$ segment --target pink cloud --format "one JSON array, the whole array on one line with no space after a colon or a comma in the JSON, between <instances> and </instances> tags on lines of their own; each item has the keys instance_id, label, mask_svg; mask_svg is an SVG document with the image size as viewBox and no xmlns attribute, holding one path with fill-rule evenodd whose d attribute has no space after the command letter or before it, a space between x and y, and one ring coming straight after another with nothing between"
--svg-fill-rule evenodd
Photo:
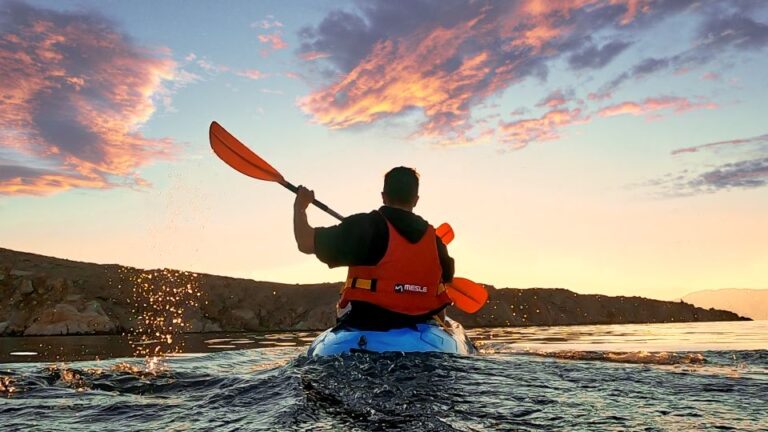
<instances>
[{"instance_id":1,"label":"pink cloud","mask_svg":"<svg viewBox=\"0 0 768 432\"><path fill-rule=\"evenodd\" d=\"M330 56L330 54L326 52L314 51L310 51L301 54L301 58L306 61L313 61L318 59L325 58Z\"/></svg>"},{"instance_id":2,"label":"pink cloud","mask_svg":"<svg viewBox=\"0 0 768 432\"><path fill-rule=\"evenodd\" d=\"M502 136L502 141L511 145L513 149L520 149L526 147L529 143L560 139L560 130L564 127L589 121L589 116L585 116L581 109L577 108L572 110L562 109L558 109L550 111L538 118L525 119L507 123L502 122L499 129Z\"/></svg>"},{"instance_id":3,"label":"pink cloud","mask_svg":"<svg viewBox=\"0 0 768 432\"><path fill-rule=\"evenodd\" d=\"M710 81L716 81L720 79L720 75L714 72L706 72L706 73L702 75L701 79L703 80Z\"/></svg>"},{"instance_id":4,"label":"pink cloud","mask_svg":"<svg viewBox=\"0 0 768 432\"><path fill-rule=\"evenodd\" d=\"M715 103L706 101L698 102L694 102L686 98L678 97L658 97L656 98L648 98L640 102L623 102L606 107L600 110L597 115L603 117L608 117L627 114L636 116L653 114L661 110L672 110L673 112L680 113L698 109L714 109L718 107Z\"/></svg>"},{"instance_id":5,"label":"pink cloud","mask_svg":"<svg viewBox=\"0 0 768 432\"><path fill-rule=\"evenodd\" d=\"M171 157L173 149L172 140L147 138L138 129L155 113L154 97L163 93L163 82L175 79L175 63L164 55L159 56L135 45L101 17L80 13L64 13L36 8L18 3L9 3L0 13L7 25L0 37L0 91L4 96L0 103L0 146L17 157L15 162L4 165L5 174L0 177L0 194L47 194L76 187L99 188L146 185L146 181L139 176L138 169L154 160ZM31 166L46 166L45 171Z\"/></svg>"},{"instance_id":6,"label":"pink cloud","mask_svg":"<svg viewBox=\"0 0 768 432\"><path fill-rule=\"evenodd\" d=\"M236 73L237 75L253 80L258 80L267 77L267 74L264 73L256 69L249 69L241 71L240 71Z\"/></svg>"},{"instance_id":7,"label":"pink cloud","mask_svg":"<svg viewBox=\"0 0 768 432\"><path fill-rule=\"evenodd\" d=\"M277 32L269 34L258 35L258 40L263 43L270 45L272 49L277 50L287 48L287 43L282 39L281 35Z\"/></svg>"},{"instance_id":8,"label":"pink cloud","mask_svg":"<svg viewBox=\"0 0 768 432\"><path fill-rule=\"evenodd\" d=\"M200 68L212 74L215 74L223 72L230 72L231 68L225 65L215 64L206 59L197 59L195 62Z\"/></svg>"}]
</instances>

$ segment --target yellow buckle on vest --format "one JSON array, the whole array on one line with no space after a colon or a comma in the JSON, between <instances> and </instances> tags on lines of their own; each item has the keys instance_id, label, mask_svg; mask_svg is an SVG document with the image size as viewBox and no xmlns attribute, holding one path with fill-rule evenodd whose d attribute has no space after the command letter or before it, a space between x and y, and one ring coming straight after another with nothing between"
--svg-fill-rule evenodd
<instances>
[{"instance_id":1,"label":"yellow buckle on vest","mask_svg":"<svg viewBox=\"0 0 768 432\"><path fill-rule=\"evenodd\" d=\"M372 290L375 285L375 280L358 278L347 278L344 288L356 288L361 289Z\"/></svg>"}]
</instances>

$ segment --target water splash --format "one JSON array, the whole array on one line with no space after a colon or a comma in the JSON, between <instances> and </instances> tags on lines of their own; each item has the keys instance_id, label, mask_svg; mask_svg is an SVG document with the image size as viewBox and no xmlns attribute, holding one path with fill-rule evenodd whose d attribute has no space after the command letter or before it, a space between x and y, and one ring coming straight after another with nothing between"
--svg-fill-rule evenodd
<instances>
[{"instance_id":1,"label":"water splash","mask_svg":"<svg viewBox=\"0 0 768 432\"><path fill-rule=\"evenodd\" d=\"M65 365L50 365L46 370L50 377L55 380L62 383L68 387L74 389L75 391L82 392L89 390L90 386L84 377L82 373L76 370L69 368Z\"/></svg>"},{"instance_id":2,"label":"water splash","mask_svg":"<svg viewBox=\"0 0 768 432\"><path fill-rule=\"evenodd\" d=\"M14 379L8 376L0 376L0 395L6 394L9 397L18 390L15 386L15 382Z\"/></svg>"},{"instance_id":3,"label":"water splash","mask_svg":"<svg viewBox=\"0 0 768 432\"><path fill-rule=\"evenodd\" d=\"M200 309L202 294L198 275L194 273L167 269L140 271L124 268L123 276L129 280L133 288L131 301L132 311L137 320L129 337L134 351L134 355L145 359L145 371L155 373L167 370L166 356L181 353L184 349L184 338L180 337L183 333L191 330L190 316Z\"/></svg>"}]
</instances>

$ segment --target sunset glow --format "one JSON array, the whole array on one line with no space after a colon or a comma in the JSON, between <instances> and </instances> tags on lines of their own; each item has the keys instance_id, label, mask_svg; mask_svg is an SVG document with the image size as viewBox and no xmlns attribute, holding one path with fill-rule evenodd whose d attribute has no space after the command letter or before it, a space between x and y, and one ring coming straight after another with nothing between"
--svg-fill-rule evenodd
<instances>
[{"instance_id":1,"label":"sunset glow","mask_svg":"<svg viewBox=\"0 0 768 432\"><path fill-rule=\"evenodd\" d=\"M408 4L383 0L338 2L106 2L29 0L0 3L0 246L77 260L183 270L293 283L342 280L343 269L331 270L297 251L291 228L292 195L279 186L242 176L217 159L208 145L208 124L218 121L294 183L314 189L318 197L344 216L380 206L381 177L392 166L410 165L420 171L422 182L418 212L434 225L449 221L457 238L449 247L459 275L501 287L564 287L580 292L674 299L703 288L768 288L768 131L764 104L768 97L768 3L761 1L545 0L449 2L425 0ZM336 221L312 209L309 222L319 227Z\"/></svg>"}]
</instances>

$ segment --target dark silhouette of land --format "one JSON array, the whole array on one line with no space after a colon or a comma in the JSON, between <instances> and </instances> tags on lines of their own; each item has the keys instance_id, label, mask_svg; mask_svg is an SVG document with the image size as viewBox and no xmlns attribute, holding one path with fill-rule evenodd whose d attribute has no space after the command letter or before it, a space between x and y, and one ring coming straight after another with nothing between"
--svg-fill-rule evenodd
<instances>
[{"instance_id":1,"label":"dark silhouette of land","mask_svg":"<svg viewBox=\"0 0 768 432\"><path fill-rule=\"evenodd\" d=\"M105 265L79 262L0 248L0 335L108 334L129 331L137 326L137 317L159 306L134 293L137 283L146 285L144 292L162 293L162 308L172 308L183 324L176 327L188 332L238 331L315 330L328 328L335 323L335 307L340 287L340 283L302 284L286 284L166 270L144 270L116 265ZM489 302L479 313L471 315L450 308L448 314L469 327L649 323L745 320L734 312L699 308L683 302L670 302L636 297L584 295L558 288L499 289L489 286Z\"/></svg>"}]
</instances>

